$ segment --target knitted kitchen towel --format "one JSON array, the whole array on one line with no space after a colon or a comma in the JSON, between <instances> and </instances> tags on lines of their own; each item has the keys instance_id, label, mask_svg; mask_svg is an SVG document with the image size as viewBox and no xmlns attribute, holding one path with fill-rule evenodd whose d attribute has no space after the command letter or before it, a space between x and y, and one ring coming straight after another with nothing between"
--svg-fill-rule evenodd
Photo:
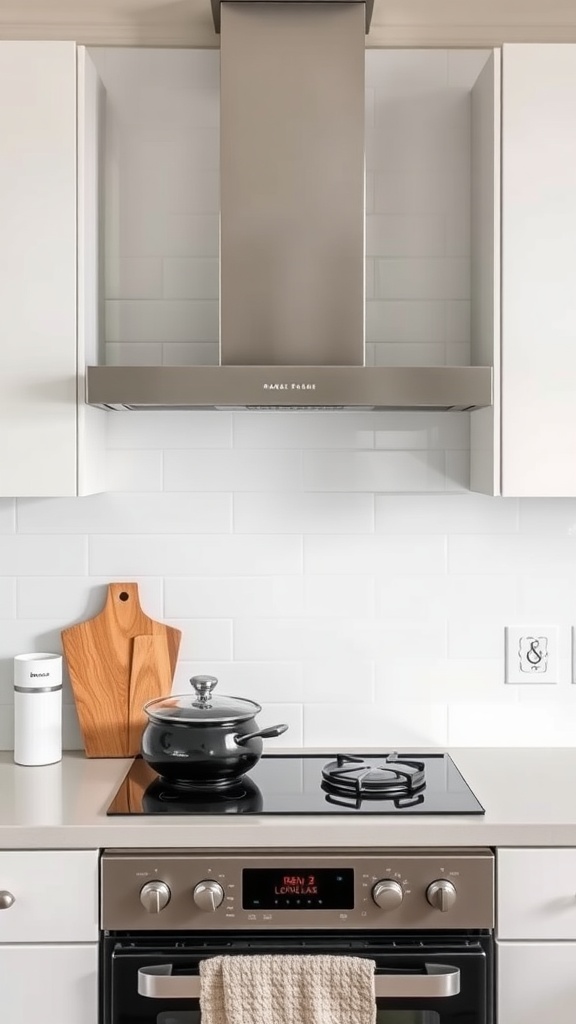
<instances>
[{"instance_id":1,"label":"knitted kitchen towel","mask_svg":"<svg viewBox=\"0 0 576 1024\"><path fill-rule=\"evenodd\" d=\"M209 958L200 962L201 989L200 1002L202 1024L376 1024L376 1009L374 978L375 962L366 958L325 955L238 955Z\"/></svg>"}]
</instances>

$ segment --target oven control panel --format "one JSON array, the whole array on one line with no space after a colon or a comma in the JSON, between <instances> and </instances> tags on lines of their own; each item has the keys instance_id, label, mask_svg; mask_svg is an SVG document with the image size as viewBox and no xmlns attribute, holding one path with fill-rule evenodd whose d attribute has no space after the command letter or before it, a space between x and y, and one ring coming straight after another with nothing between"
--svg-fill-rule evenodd
<instances>
[{"instance_id":1,"label":"oven control panel","mask_svg":"<svg viewBox=\"0 0 576 1024\"><path fill-rule=\"evenodd\" d=\"M490 849L456 850L403 851L388 850L364 852L288 851L284 853L229 852L224 855L195 851L104 851L101 862L101 927L105 930L169 930L308 929L455 929L492 928L494 924L494 856Z\"/></svg>"}]
</instances>

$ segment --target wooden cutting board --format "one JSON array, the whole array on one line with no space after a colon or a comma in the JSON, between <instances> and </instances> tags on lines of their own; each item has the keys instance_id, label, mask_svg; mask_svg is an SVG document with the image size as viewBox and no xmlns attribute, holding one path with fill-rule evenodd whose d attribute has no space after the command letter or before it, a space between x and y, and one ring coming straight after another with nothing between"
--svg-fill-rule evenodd
<instances>
[{"instance_id":1,"label":"wooden cutting board","mask_svg":"<svg viewBox=\"0 0 576 1024\"><path fill-rule=\"evenodd\" d=\"M62 631L62 642L76 704L87 757L130 756L133 752L137 725L130 726L130 716L141 712L136 703L142 696L142 702L169 693L175 669L182 631L150 618L141 609L137 583L110 583L104 609L97 616ZM162 638L160 644L145 641L137 644L137 660L132 702L129 694L133 665L134 639L149 636ZM158 669L149 661L142 665L142 658L159 658Z\"/></svg>"}]
</instances>

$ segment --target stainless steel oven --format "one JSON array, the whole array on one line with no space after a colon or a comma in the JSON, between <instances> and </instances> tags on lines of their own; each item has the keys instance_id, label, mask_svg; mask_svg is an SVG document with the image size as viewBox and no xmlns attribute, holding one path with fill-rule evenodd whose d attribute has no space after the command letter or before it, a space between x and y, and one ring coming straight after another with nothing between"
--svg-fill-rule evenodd
<instances>
[{"instance_id":1,"label":"stainless steel oven","mask_svg":"<svg viewBox=\"0 0 576 1024\"><path fill-rule=\"evenodd\" d=\"M101 1024L201 1024L199 963L209 956L267 954L322 954L366 957L374 961L378 1024L493 1024L493 968L494 862L491 850L386 850L376 851L296 851L260 853L236 851L222 856L188 851L138 852L105 851L102 861Z\"/></svg>"}]
</instances>

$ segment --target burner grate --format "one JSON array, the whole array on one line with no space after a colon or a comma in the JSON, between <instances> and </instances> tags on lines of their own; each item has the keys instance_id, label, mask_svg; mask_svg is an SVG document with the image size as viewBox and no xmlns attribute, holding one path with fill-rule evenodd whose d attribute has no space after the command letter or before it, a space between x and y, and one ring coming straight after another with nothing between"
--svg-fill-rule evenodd
<instances>
[{"instance_id":1,"label":"burner grate","mask_svg":"<svg viewBox=\"0 0 576 1024\"><path fill-rule=\"evenodd\" d=\"M372 760L351 755L337 754L336 761L329 762L322 770L322 780L321 787L328 795L326 801L336 803L335 797L342 798L356 806L364 799L393 799L396 806L411 806L424 800L421 792L425 787L425 765L423 761L399 759L397 753L390 753Z\"/></svg>"}]
</instances>

